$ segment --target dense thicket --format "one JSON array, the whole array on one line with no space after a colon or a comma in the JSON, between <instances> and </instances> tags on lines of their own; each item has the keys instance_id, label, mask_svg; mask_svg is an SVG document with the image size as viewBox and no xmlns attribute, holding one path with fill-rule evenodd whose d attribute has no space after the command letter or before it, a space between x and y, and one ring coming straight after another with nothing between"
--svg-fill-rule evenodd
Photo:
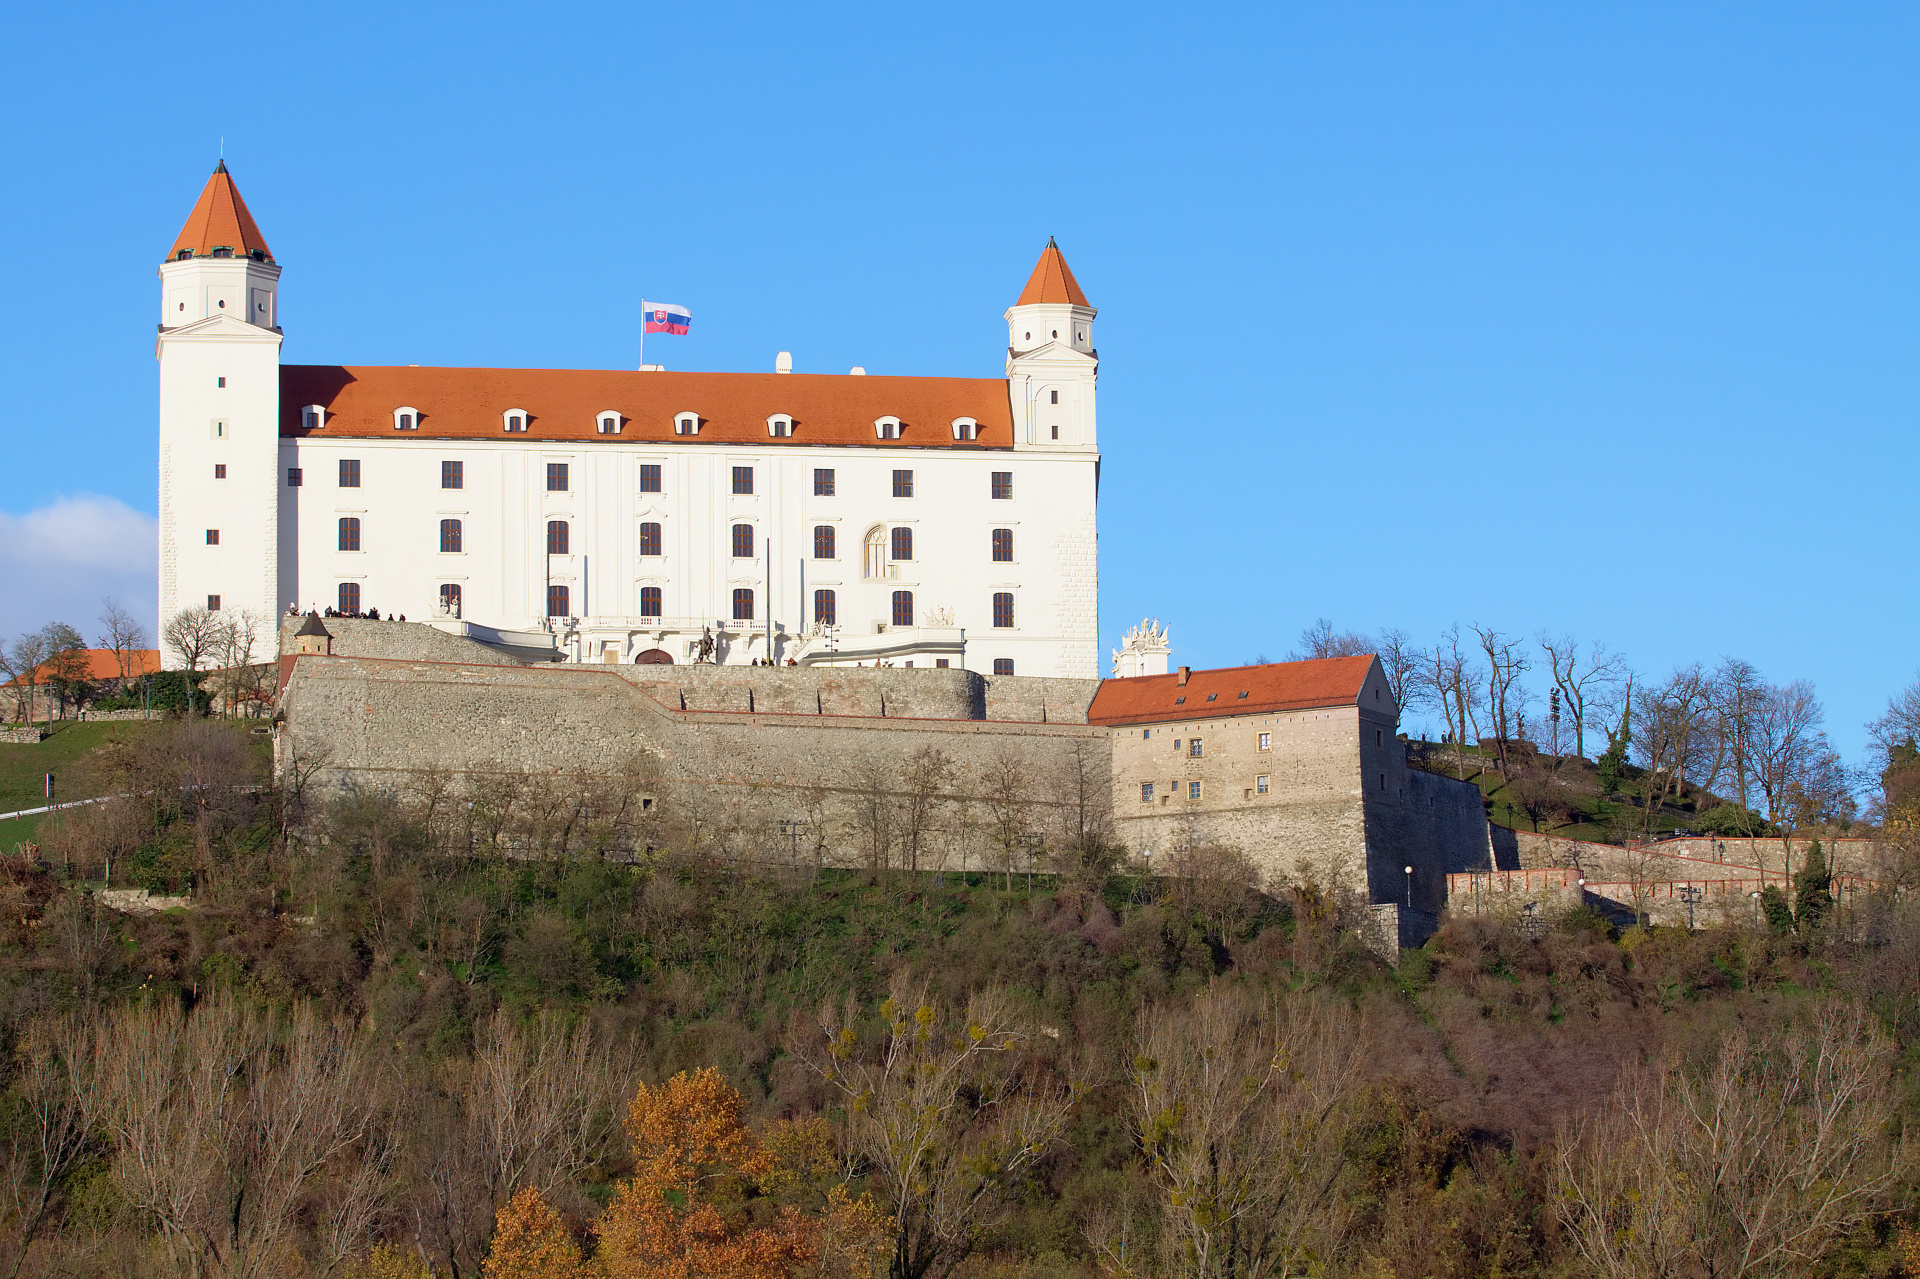
<instances>
[{"instance_id":1,"label":"dense thicket","mask_svg":"<svg viewBox=\"0 0 1920 1279\"><path fill-rule=\"evenodd\" d=\"M445 794L361 794L317 806L260 786L258 748L242 729L198 721L98 759L125 798L73 812L43 830L37 856L7 862L0 925L0 1027L7 1065L0 1119L0 1274L482 1274L568 1274L1179 1276L1895 1275L1915 1183L1907 1062L1920 1038L1920 914L1892 891L1759 931L1614 933L1599 919L1451 918L1427 946L1389 966L1359 945L1353 903L1314 884L1255 883L1232 850L1196 850L1158 879L1081 846L1059 848L1057 875L825 870L721 856L696 823L661 827L651 851L613 856L572 832L546 844L450 839ZM193 891L192 906L141 916L108 910L95 890L111 862L114 882Z\"/></svg>"}]
</instances>

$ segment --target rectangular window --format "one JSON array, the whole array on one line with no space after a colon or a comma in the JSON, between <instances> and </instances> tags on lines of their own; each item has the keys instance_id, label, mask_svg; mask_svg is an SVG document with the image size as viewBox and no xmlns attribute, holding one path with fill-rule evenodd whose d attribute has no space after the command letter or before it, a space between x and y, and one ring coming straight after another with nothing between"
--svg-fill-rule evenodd
<instances>
[{"instance_id":1,"label":"rectangular window","mask_svg":"<svg viewBox=\"0 0 1920 1279\"><path fill-rule=\"evenodd\" d=\"M892 473L893 496L898 497L909 498L913 496L913 470L907 470L895 469Z\"/></svg>"},{"instance_id":2,"label":"rectangular window","mask_svg":"<svg viewBox=\"0 0 1920 1279\"><path fill-rule=\"evenodd\" d=\"M913 623L913 594L909 591L894 591L892 595L892 625L898 627L911 627Z\"/></svg>"},{"instance_id":3,"label":"rectangular window","mask_svg":"<svg viewBox=\"0 0 1920 1279\"><path fill-rule=\"evenodd\" d=\"M913 559L913 536L912 529L907 527L896 527L891 530L891 559L897 561L909 561Z\"/></svg>"},{"instance_id":4,"label":"rectangular window","mask_svg":"<svg viewBox=\"0 0 1920 1279\"><path fill-rule=\"evenodd\" d=\"M837 609L836 592L831 589L819 589L814 592L813 602L814 619L816 623L829 626L837 625Z\"/></svg>"},{"instance_id":5,"label":"rectangular window","mask_svg":"<svg viewBox=\"0 0 1920 1279\"><path fill-rule=\"evenodd\" d=\"M1183 743L1181 739L1175 739L1173 743L1173 748L1176 754L1180 752L1183 746Z\"/></svg>"},{"instance_id":6,"label":"rectangular window","mask_svg":"<svg viewBox=\"0 0 1920 1279\"><path fill-rule=\"evenodd\" d=\"M1050 403L1054 405L1059 404L1059 392L1056 388L1050 391Z\"/></svg>"},{"instance_id":7,"label":"rectangular window","mask_svg":"<svg viewBox=\"0 0 1920 1279\"><path fill-rule=\"evenodd\" d=\"M835 470L830 468L817 468L813 470L814 495L830 497L835 495Z\"/></svg>"},{"instance_id":8,"label":"rectangular window","mask_svg":"<svg viewBox=\"0 0 1920 1279\"><path fill-rule=\"evenodd\" d=\"M662 544L662 525L657 522L643 522L640 526L640 545L639 552L641 556L659 556L663 555Z\"/></svg>"},{"instance_id":9,"label":"rectangular window","mask_svg":"<svg viewBox=\"0 0 1920 1279\"><path fill-rule=\"evenodd\" d=\"M551 618L562 618L571 616L570 603L570 588L566 585L549 585L547 593L547 616Z\"/></svg>"},{"instance_id":10,"label":"rectangular window","mask_svg":"<svg viewBox=\"0 0 1920 1279\"><path fill-rule=\"evenodd\" d=\"M569 463L548 463L546 467L546 490L552 492L569 492Z\"/></svg>"},{"instance_id":11,"label":"rectangular window","mask_svg":"<svg viewBox=\"0 0 1920 1279\"><path fill-rule=\"evenodd\" d=\"M546 551L547 555L569 555L570 533L569 524L565 521L556 520L547 522L547 542Z\"/></svg>"},{"instance_id":12,"label":"rectangular window","mask_svg":"<svg viewBox=\"0 0 1920 1279\"><path fill-rule=\"evenodd\" d=\"M1387 789L1387 775L1383 772L1378 775L1378 789L1383 792Z\"/></svg>"},{"instance_id":13,"label":"rectangular window","mask_svg":"<svg viewBox=\"0 0 1920 1279\"><path fill-rule=\"evenodd\" d=\"M997 562L1013 562L1013 537L1011 529L993 529L992 534L992 561Z\"/></svg>"},{"instance_id":14,"label":"rectangular window","mask_svg":"<svg viewBox=\"0 0 1920 1279\"><path fill-rule=\"evenodd\" d=\"M993 626L997 628L1012 628L1014 624L1014 600L1011 592L995 592L992 599Z\"/></svg>"},{"instance_id":15,"label":"rectangular window","mask_svg":"<svg viewBox=\"0 0 1920 1279\"><path fill-rule=\"evenodd\" d=\"M339 584L337 594L338 612L348 616L357 616L360 610L360 588L357 582L344 582Z\"/></svg>"},{"instance_id":16,"label":"rectangular window","mask_svg":"<svg viewBox=\"0 0 1920 1279\"><path fill-rule=\"evenodd\" d=\"M1262 732L1258 734L1258 749L1262 751L1266 751L1271 749L1271 732Z\"/></svg>"},{"instance_id":17,"label":"rectangular window","mask_svg":"<svg viewBox=\"0 0 1920 1279\"><path fill-rule=\"evenodd\" d=\"M205 535L205 541L207 545L219 545L220 539L220 534L218 529L207 529Z\"/></svg>"},{"instance_id":18,"label":"rectangular window","mask_svg":"<svg viewBox=\"0 0 1920 1279\"><path fill-rule=\"evenodd\" d=\"M287 472L287 482L289 487L303 487L303 468L289 468Z\"/></svg>"},{"instance_id":19,"label":"rectangular window","mask_svg":"<svg viewBox=\"0 0 1920 1279\"><path fill-rule=\"evenodd\" d=\"M731 528L732 558L754 558L754 530L751 524L735 524Z\"/></svg>"},{"instance_id":20,"label":"rectangular window","mask_svg":"<svg viewBox=\"0 0 1920 1279\"><path fill-rule=\"evenodd\" d=\"M829 560L836 558L836 534L835 527L831 525L818 525L813 529L813 555L814 559Z\"/></svg>"},{"instance_id":21,"label":"rectangular window","mask_svg":"<svg viewBox=\"0 0 1920 1279\"><path fill-rule=\"evenodd\" d=\"M996 658L993 662L993 674L997 676L1004 675L1009 676L1015 674L1013 658Z\"/></svg>"},{"instance_id":22,"label":"rectangular window","mask_svg":"<svg viewBox=\"0 0 1920 1279\"><path fill-rule=\"evenodd\" d=\"M462 461L454 460L443 460L441 467L441 489L459 490L464 488L464 470Z\"/></svg>"},{"instance_id":23,"label":"rectangular window","mask_svg":"<svg viewBox=\"0 0 1920 1279\"><path fill-rule=\"evenodd\" d=\"M997 472L991 472L991 497L995 500L1011 500L1013 493L1013 477L1011 472Z\"/></svg>"},{"instance_id":24,"label":"rectangular window","mask_svg":"<svg viewBox=\"0 0 1920 1279\"><path fill-rule=\"evenodd\" d=\"M221 596L217 594L210 594L206 597L207 603L206 607L209 612L216 612L221 610Z\"/></svg>"},{"instance_id":25,"label":"rectangular window","mask_svg":"<svg viewBox=\"0 0 1920 1279\"><path fill-rule=\"evenodd\" d=\"M662 491L662 467L658 464L641 464L639 488L641 492L648 492L657 493Z\"/></svg>"},{"instance_id":26,"label":"rectangular window","mask_svg":"<svg viewBox=\"0 0 1920 1279\"><path fill-rule=\"evenodd\" d=\"M945 669L950 667L950 659L946 658L937 658L935 662L936 669Z\"/></svg>"},{"instance_id":27,"label":"rectangular window","mask_svg":"<svg viewBox=\"0 0 1920 1279\"><path fill-rule=\"evenodd\" d=\"M225 464L215 464L214 469L214 478L219 479L225 479L227 469Z\"/></svg>"},{"instance_id":28,"label":"rectangular window","mask_svg":"<svg viewBox=\"0 0 1920 1279\"><path fill-rule=\"evenodd\" d=\"M360 462L356 459L340 459L339 464L339 487L348 488L357 488L361 486Z\"/></svg>"},{"instance_id":29,"label":"rectangular window","mask_svg":"<svg viewBox=\"0 0 1920 1279\"><path fill-rule=\"evenodd\" d=\"M338 550L356 552L360 550L361 520L357 517L341 517L338 522Z\"/></svg>"},{"instance_id":30,"label":"rectangular window","mask_svg":"<svg viewBox=\"0 0 1920 1279\"><path fill-rule=\"evenodd\" d=\"M442 519L440 523L440 552L445 553L458 553L462 551L462 521L458 519Z\"/></svg>"},{"instance_id":31,"label":"rectangular window","mask_svg":"<svg viewBox=\"0 0 1920 1279\"><path fill-rule=\"evenodd\" d=\"M1266 795L1270 793L1270 775L1258 775L1256 778L1256 792L1261 795Z\"/></svg>"},{"instance_id":32,"label":"rectangular window","mask_svg":"<svg viewBox=\"0 0 1920 1279\"><path fill-rule=\"evenodd\" d=\"M750 621L754 619L754 591L750 588L735 588L732 593L732 619L738 621Z\"/></svg>"},{"instance_id":33,"label":"rectangular window","mask_svg":"<svg viewBox=\"0 0 1920 1279\"><path fill-rule=\"evenodd\" d=\"M752 466L735 466L731 468L732 474L732 493L738 495L750 495L754 492L753 471Z\"/></svg>"},{"instance_id":34,"label":"rectangular window","mask_svg":"<svg viewBox=\"0 0 1920 1279\"><path fill-rule=\"evenodd\" d=\"M1188 753L1190 758L1198 758L1202 757L1202 743L1201 739L1196 738L1190 740L1188 746Z\"/></svg>"},{"instance_id":35,"label":"rectangular window","mask_svg":"<svg viewBox=\"0 0 1920 1279\"><path fill-rule=\"evenodd\" d=\"M456 617L460 616L462 597L462 586L456 583L441 584L438 592L441 611L446 615Z\"/></svg>"},{"instance_id":36,"label":"rectangular window","mask_svg":"<svg viewBox=\"0 0 1920 1279\"><path fill-rule=\"evenodd\" d=\"M649 586L640 590L640 616L657 618L663 616L662 597L662 588Z\"/></svg>"},{"instance_id":37,"label":"rectangular window","mask_svg":"<svg viewBox=\"0 0 1920 1279\"><path fill-rule=\"evenodd\" d=\"M1143 803L1152 803L1154 796L1154 782L1141 783L1141 788L1140 801Z\"/></svg>"},{"instance_id":38,"label":"rectangular window","mask_svg":"<svg viewBox=\"0 0 1920 1279\"><path fill-rule=\"evenodd\" d=\"M1383 730L1376 729L1376 747L1380 747L1383 746Z\"/></svg>"},{"instance_id":39,"label":"rectangular window","mask_svg":"<svg viewBox=\"0 0 1920 1279\"><path fill-rule=\"evenodd\" d=\"M1192 781L1188 783L1188 800L1200 800L1202 791L1202 783L1198 781Z\"/></svg>"},{"instance_id":40,"label":"rectangular window","mask_svg":"<svg viewBox=\"0 0 1920 1279\"><path fill-rule=\"evenodd\" d=\"M217 378L217 388L226 388L226 379L223 375Z\"/></svg>"}]
</instances>

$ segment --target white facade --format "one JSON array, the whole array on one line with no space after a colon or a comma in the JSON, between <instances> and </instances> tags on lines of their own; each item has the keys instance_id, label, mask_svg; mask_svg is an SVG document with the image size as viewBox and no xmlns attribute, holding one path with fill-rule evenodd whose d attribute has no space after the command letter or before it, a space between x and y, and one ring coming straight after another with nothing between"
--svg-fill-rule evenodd
<instances>
[{"instance_id":1,"label":"white facade","mask_svg":"<svg viewBox=\"0 0 1920 1279\"><path fill-rule=\"evenodd\" d=\"M1006 381L610 371L280 368L276 287L280 268L263 251L230 259L198 253L162 266L160 535L162 621L191 604L275 611L355 607L426 621L440 615L507 630L546 629L568 661L698 660L709 637L711 661L946 665L1027 675L1098 676L1094 309L1038 284L1048 268L1072 281L1051 243L1020 304L1010 309ZM223 170L216 174L245 228L258 235ZM832 592L833 624L821 618L821 591Z\"/></svg>"}]
</instances>

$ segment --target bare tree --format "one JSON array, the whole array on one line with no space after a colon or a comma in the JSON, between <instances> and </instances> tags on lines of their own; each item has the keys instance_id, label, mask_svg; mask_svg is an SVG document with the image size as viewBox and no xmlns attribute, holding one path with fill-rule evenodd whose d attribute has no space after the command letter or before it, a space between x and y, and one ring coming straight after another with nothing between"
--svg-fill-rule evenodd
<instances>
[{"instance_id":1,"label":"bare tree","mask_svg":"<svg viewBox=\"0 0 1920 1279\"><path fill-rule=\"evenodd\" d=\"M1755 717L1765 700L1767 688L1758 671L1749 662L1727 657L1713 673L1706 689L1712 717L1712 756L1700 778L1702 784L1731 797L1743 808L1750 807L1753 787L1752 738Z\"/></svg>"},{"instance_id":2,"label":"bare tree","mask_svg":"<svg viewBox=\"0 0 1920 1279\"><path fill-rule=\"evenodd\" d=\"M1496 752L1503 776L1509 772L1509 745L1514 733L1516 712L1520 709L1516 697L1516 682L1529 666L1518 639L1501 633L1497 629L1472 626L1487 664L1488 676L1485 692L1489 723L1494 732Z\"/></svg>"},{"instance_id":3,"label":"bare tree","mask_svg":"<svg viewBox=\"0 0 1920 1279\"><path fill-rule=\"evenodd\" d=\"M1376 650L1373 641L1363 634L1355 632L1336 632L1330 619L1320 618L1302 631L1299 648L1289 654L1288 660L1304 660L1333 658L1371 654Z\"/></svg>"},{"instance_id":4,"label":"bare tree","mask_svg":"<svg viewBox=\"0 0 1920 1279\"><path fill-rule=\"evenodd\" d=\"M63 705L70 700L77 705L83 703L90 692L89 667L83 636L72 626L61 622L47 624L41 633L47 655L42 670L43 682L47 685L50 697L58 696Z\"/></svg>"},{"instance_id":5,"label":"bare tree","mask_svg":"<svg viewBox=\"0 0 1920 1279\"><path fill-rule=\"evenodd\" d=\"M145 626L111 597L105 597L102 602L103 612L97 620L103 629L99 637L99 646L110 650L114 655L118 675L116 692L125 693L132 677L136 654L145 648L149 641Z\"/></svg>"},{"instance_id":6,"label":"bare tree","mask_svg":"<svg viewBox=\"0 0 1920 1279\"><path fill-rule=\"evenodd\" d=\"M1421 701L1425 686L1422 674L1426 664L1426 654L1414 644L1406 631L1396 627L1389 627L1380 632L1376 648L1397 710L1402 716Z\"/></svg>"},{"instance_id":7,"label":"bare tree","mask_svg":"<svg viewBox=\"0 0 1920 1279\"><path fill-rule=\"evenodd\" d=\"M1549 658L1553 681L1573 722L1575 754L1585 759L1584 736L1585 728L1598 700L1625 676L1624 660L1620 655L1609 653L1603 645L1593 643L1583 655L1579 641L1570 636L1554 638L1543 632L1537 640Z\"/></svg>"},{"instance_id":8,"label":"bare tree","mask_svg":"<svg viewBox=\"0 0 1920 1279\"><path fill-rule=\"evenodd\" d=\"M1448 732L1456 747L1457 772L1463 780L1467 775L1464 748L1480 687L1478 674L1461 648L1459 630L1456 624L1442 634L1440 641L1427 654L1425 678L1441 708Z\"/></svg>"},{"instance_id":9,"label":"bare tree","mask_svg":"<svg viewBox=\"0 0 1920 1279\"><path fill-rule=\"evenodd\" d=\"M44 633L39 632L22 633L11 646L0 645L0 670L7 675L15 706L14 719L24 722L32 715L33 691L41 679L41 668L48 655Z\"/></svg>"},{"instance_id":10,"label":"bare tree","mask_svg":"<svg viewBox=\"0 0 1920 1279\"><path fill-rule=\"evenodd\" d=\"M954 775L954 760L944 751L932 746L923 746L908 757L901 776L901 793L898 805L899 826L906 869L915 872L919 871L922 852L935 833L942 808L950 802L948 791Z\"/></svg>"},{"instance_id":11,"label":"bare tree","mask_svg":"<svg viewBox=\"0 0 1920 1279\"><path fill-rule=\"evenodd\" d=\"M1009 746L1003 746L985 762L982 771L981 800L989 839L1004 868L1006 890L1011 892L1015 851L1026 828L1031 801L1029 782L1025 763Z\"/></svg>"},{"instance_id":12,"label":"bare tree","mask_svg":"<svg viewBox=\"0 0 1920 1279\"><path fill-rule=\"evenodd\" d=\"M1811 683L1799 680L1789 685L1768 687L1755 708L1751 741L1755 784L1764 802L1766 817L1782 837L1782 873L1791 876L1792 831L1823 799L1830 802L1833 766L1832 751L1820 729L1825 713Z\"/></svg>"},{"instance_id":13,"label":"bare tree","mask_svg":"<svg viewBox=\"0 0 1920 1279\"><path fill-rule=\"evenodd\" d=\"M1363 1044L1350 1016L1307 993L1284 991L1262 996L1237 985L1217 984L1186 1001L1153 1007L1143 1013L1132 1075L1134 1120L1157 1193L1164 1272L1196 1279L1278 1279L1306 1273L1314 1257L1334 1255L1349 1215L1335 1185L1344 1166L1362 1084Z\"/></svg>"},{"instance_id":14,"label":"bare tree","mask_svg":"<svg viewBox=\"0 0 1920 1279\"><path fill-rule=\"evenodd\" d=\"M1632 741L1645 773L1642 780L1643 811L1642 835L1651 838L1662 805L1683 795L1687 770L1710 722L1710 701L1708 681L1697 664L1679 669L1660 685L1643 685L1635 703L1635 717L1639 728Z\"/></svg>"},{"instance_id":15,"label":"bare tree","mask_svg":"<svg viewBox=\"0 0 1920 1279\"><path fill-rule=\"evenodd\" d=\"M162 638L164 646L179 655L185 665L189 698L189 713L191 717L194 692L197 687L197 673L202 663L217 654L225 642L229 626L227 619L220 613L196 606L181 611L163 625Z\"/></svg>"},{"instance_id":16,"label":"bare tree","mask_svg":"<svg viewBox=\"0 0 1920 1279\"><path fill-rule=\"evenodd\" d=\"M89 1117L96 1107L93 1055L94 1020L89 1015L71 1014L34 1023L22 1038L19 1067L13 1085L14 1112L5 1185L12 1219L19 1222L19 1239L6 1273L9 1279L18 1275L65 1178L92 1150Z\"/></svg>"},{"instance_id":17,"label":"bare tree","mask_svg":"<svg viewBox=\"0 0 1920 1279\"><path fill-rule=\"evenodd\" d=\"M1867 725L1871 739L1885 757L1891 757L1897 747L1908 744L1920 743L1920 678L1890 698L1885 712Z\"/></svg>"},{"instance_id":18,"label":"bare tree","mask_svg":"<svg viewBox=\"0 0 1920 1279\"><path fill-rule=\"evenodd\" d=\"M1863 1010L1835 1001L1818 1010L1808 1028L1761 1040L1735 1029L1704 1068L1669 1059L1629 1071L1596 1116L1561 1141L1562 1212L1585 1272L1612 1279L1688 1275L1734 1278L1809 1275L1833 1243L1853 1227L1892 1207L1914 1162L1908 1141L1893 1124L1900 1095L1892 1077L1896 1054Z\"/></svg>"},{"instance_id":19,"label":"bare tree","mask_svg":"<svg viewBox=\"0 0 1920 1279\"><path fill-rule=\"evenodd\" d=\"M915 1279L947 1273L1001 1219L1015 1191L1057 1137L1067 1117L1071 1093L1054 1074L1025 1050L1032 1037L1014 1021L1005 996L993 991L973 995L963 1009L946 1007L896 977L891 997L878 1009L886 1029L877 1035L863 1035L861 1012L851 999L838 1008L829 1003L813 1021L796 1020L789 1036L789 1050L846 1098L852 1144L892 1203L895 1229L890 1279Z\"/></svg>"}]
</instances>

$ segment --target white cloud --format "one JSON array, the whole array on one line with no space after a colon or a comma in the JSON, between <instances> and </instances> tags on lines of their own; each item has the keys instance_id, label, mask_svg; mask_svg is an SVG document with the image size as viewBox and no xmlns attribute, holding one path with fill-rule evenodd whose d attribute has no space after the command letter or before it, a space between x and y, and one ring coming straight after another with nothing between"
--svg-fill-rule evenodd
<instances>
[{"instance_id":1,"label":"white cloud","mask_svg":"<svg viewBox=\"0 0 1920 1279\"><path fill-rule=\"evenodd\" d=\"M157 527L155 519L113 498L90 494L59 497L47 506L18 515L0 511L0 637L8 639L52 621L67 621L93 640L103 597L111 596L153 631L157 609Z\"/></svg>"}]
</instances>

